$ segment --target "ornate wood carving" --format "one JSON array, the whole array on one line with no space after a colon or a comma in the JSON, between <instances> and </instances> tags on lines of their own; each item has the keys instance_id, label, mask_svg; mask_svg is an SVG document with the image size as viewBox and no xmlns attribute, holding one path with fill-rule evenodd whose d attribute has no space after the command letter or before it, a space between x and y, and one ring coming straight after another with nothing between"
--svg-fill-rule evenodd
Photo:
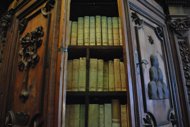
<instances>
[{"instance_id":1,"label":"ornate wood carving","mask_svg":"<svg viewBox=\"0 0 190 127\"><path fill-rule=\"evenodd\" d=\"M172 109L171 109L168 116L169 121L171 122L173 126L177 124L177 121L174 110Z\"/></svg>"},{"instance_id":2,"label":"ornate wood carving","mask_svg":"<svg viewBox=\"0 0 190 127\"><path fill-rule=\"evenodd\" d=\"M10 10L2 17L1 16L0 23L0 63L2 63L3 59L3 55L2 57L3 53L3 49L5 45L6 41L6 37L8 28L9 28L12 17L14 13L14 10L12 9Z\"/></svg>"},{"instance_id":3,"label":"ornate wood carving","mask_svg":"<svg viewBox=\"0 0 190 127\"><path fill-rule=\"evenodd\" d=\"M28 124L30 116L27 114L23 112L19 112L15 113L13 111L9 111L6 118L5 123L5 127L14 127L16 125L22 126L26 126Z\"/></svg>"},{"instance_id":4,"label":"ornate wood carving","mask_svg":"<svg viewBox=\"0 0 190 127\"><path fill-rule=\"evenodd\" d=\"M28 23L28 18L27 20L26 18L22 20L19 25L19 31L21 35L24 31Z\"/></svg>"},{"instance_id":5,"label":"ornate wood carving","mask_svg":"<svg viewBox=\"0 0 190 127\"><path fill-rule=\"evenodd\" d=\"M55 0L51 0L47 1L47 2L43 8L41 9L41 13L45 16L47 16L50 12L53 7L54 9Z\"/></svg>"},{"instance_id":6,"label":"ornate wood carving","mask_svg":"<svg viewBox=\"0 0 190 127\"><path fill-rule=\"evenodd\" d=\"M151 55L150 58L151 64L151 68L149 70L150 81L148 85L148 92L149 98L154 100L167 99L169 98L169 92L167 87L163 80L163 73L161 69L159 68L159 64L158 59L156 55Z\"/></svg>"},{"instance_id":7,"label":"ornate wood carving","mask_svg":"<svg viewBox=\"0 0 190 127\"><path fill-rule=\"evenodd\" d=\"M139 27L140 28L141 28L144 22L142 19L140 19L138 15L136 14L138 13L132 12L131 15L132 21L136 23L134 24Z\"/></svg>"},{"instance_id":8,"label":"ornate wood carving","mask_svg":"<svg viewBox=\"0 0 190 127\"><path fill-rule=\"evenodd\" d=\"M190 18L188 17L184 17L186 18L178 18L172 19L169 23L170 26L173 31L177 34L181 36L183 36L185 32L186 33L188 30L189 32L190 24Z\"/></svg>"},{"instance_id":9,"label":"ornate wood carving","mask_svg":"<svg viewBox=\"0 0 190 127\"><path fill-rule=\"evenodd\" d=\"M162 38L164 37L162 28L160 27L156 27L154 30L159 40L161 41L165 40Z\"/></svg>"},{"instance_id":10,"label":"ornate wood carving","mask_svg":"<svg viewBox=\"0 0 190 127\"><path fill-rule=\"evenodd\" d=\"M31 90L32 86L28 86L27 82L28 80L28 76L29 70L30 68L34 68L37 64L38 63L40 58L38 54L37 55L37 51L40 47L42 43L42 38L44 34L43 32L43 28L40 26L41 27L37 27L36 30L30 33L28 33L22 38L21 39L21 48L19 52L20 59L18 65L19 71L25 72L24 73L23 86L24 88L21 93L20 95L20 99L24 102L28 99L30 90Z\"/></svg>"},{"instance_id":11,"label":"ornate wood carving","mask_svg":"<svg viewBox=\"0 0 190 127\"><path fill-rule=\"evenodd\" d=\"M153 116L148 113L146 113L143 118L143 122L144 122L143 126L148 127L155 127L156 126L154 120Z\"/></svg>"}]
</instances>

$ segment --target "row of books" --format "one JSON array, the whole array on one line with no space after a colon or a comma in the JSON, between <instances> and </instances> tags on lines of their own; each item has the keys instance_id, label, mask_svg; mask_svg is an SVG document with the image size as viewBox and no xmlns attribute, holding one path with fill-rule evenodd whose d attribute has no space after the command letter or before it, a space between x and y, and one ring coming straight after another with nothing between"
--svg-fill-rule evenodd
<instances>
[{"instance_id":1,"label":"row of books","mask_svg":"<svg viewBox=\"0 0 190 127\"><path fill-rule=\"evenodd\" d=\"M111 60L107 61L102 60L104 59L90 58L89 66L89 91L126 91L127 89L126 85L127 86L125 70L124 63L118 59ZM82 57L78 59L68 60L68 64L67 87L67 91L85 91L87 87L86 86L87 66L85 57Z\"/></svg>"},{"instance_id":2,"label":"row of books","mask_svg":"<svg viewBox=\"0 0 190 127\"><path fill-rule=\"evenodd\" d=\"M112 104L108 103L104 104L89 104L88 113L88 118L86 118L88 121L88 127L129 127L128 114L128 110L127 105L120 105L119 100L114 99L113 101L112 99ZM83 105L77 104L74 104L70 105L66 105L66 127L84 127L85 121L85 106Z\"/></svg>"},{"instance_id":3,"label":"row of books","mask_svg":"<svg viewBox=\"0 0 190 127\"><path fill-rule=\"evenodd\" d=\"M76 45L87 46L91 45L92 46L96 45L98 46L103 45L108 46L106 45L115 46L122 45L122 38L121 21L119 17L110 17L102 16L96 15L98 16L90 16L78 17L78 22L76 21L70 21L71 28L70 29L70 41L69 39L70 45Z\"/></svg>"}]
</instances>

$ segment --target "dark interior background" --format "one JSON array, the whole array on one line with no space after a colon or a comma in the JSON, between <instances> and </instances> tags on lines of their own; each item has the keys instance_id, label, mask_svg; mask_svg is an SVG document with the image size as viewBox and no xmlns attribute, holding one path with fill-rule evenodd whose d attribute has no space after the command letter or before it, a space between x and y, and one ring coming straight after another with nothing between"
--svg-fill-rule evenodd
<instances>
[{"instance_id":1,"label":"dark interior background","mask_svg":"<svg viewBox=\"0 0 190 127\"><path fill-rule=\"evenodd\" d=\"M190 0L155 0L162 6L166 6L168 4L173 4L176 5L174 4L178 5L181 4L183 6L190 6ZM5 14L5 12L10 4L13 0L1 0L0 3L0 17L4 12Z\"/></svg>"}]
</instances>

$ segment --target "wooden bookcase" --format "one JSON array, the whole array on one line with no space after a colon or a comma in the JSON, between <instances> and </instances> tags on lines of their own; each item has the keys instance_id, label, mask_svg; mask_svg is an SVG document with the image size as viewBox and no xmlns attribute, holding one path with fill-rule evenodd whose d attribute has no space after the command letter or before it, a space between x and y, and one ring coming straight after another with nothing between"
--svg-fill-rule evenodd
<instances>
[{"instance_id":1,"label":"wooden bookcase","mask_svg":"<svg viewBox=\"0 0 190 127\"><path fill-rule=\"evenodd\" d=\"M91 91L89 90L90 70L90 60L91 58L102 59L107 62L110 60L118 59L123 62L124 60L123 46L124 44L116 46L112 45L99 45L101 46L96 45L94 46L68 45L68 60L78 59L81 57L85 57L86 59L86 86L85 91L67 91L66 94L66 105L83 104L85 107L85 127L88 127L89 113L88 115L89 109L89 105L92 104L107 104L107 103L111 104L113 99L115 99L119 100L121 106L121 104L123 104L127 105L128 104L127 99L127 91ZM71 21L77 21L78 17L91 16L95 16L97 15L109 17L119 17L118 2L117 0L71 0L70 4L68 4L68 5L70 9L70 13L67 17ZM124 39L123 38L122 43L124 43ZM126 80L126 87L127 85L128 84ZM68 34L67 37L71 37ZM68 23L68 19L67 20Z\"/></svg>"}]
</instances>

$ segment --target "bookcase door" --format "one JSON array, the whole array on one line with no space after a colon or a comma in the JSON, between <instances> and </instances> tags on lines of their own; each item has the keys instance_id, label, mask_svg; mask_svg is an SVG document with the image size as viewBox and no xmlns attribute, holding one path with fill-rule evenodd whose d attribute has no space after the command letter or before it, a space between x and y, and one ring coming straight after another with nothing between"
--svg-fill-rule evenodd
<instances>
[{"instance_id":1,"label":"bookcase door","mask_svg":"<svg viewBox=\"0 0 190 127\"><path fill-rule=\"evenodd\" d=\"M176 126L176 114L175 107L178 103L175 99L175 96L172 91L173 83L171 75L172 75L170 70L172 66L172 62L170 62L168 44L167 36L166 31L166 27L162 21L163 20L155 19L154 15L149 14L149 12L146 14L142 12L141 13L137 11L132 11L131 14L135 40L135 54L136 66L137 90L138 106L138 110L140 117L140 124L143 126L158 126L165 127L165 126L169 127ZM175 100L175 104L172 102Z\"/></svg>"},{"instance_id":2,"label":"bookcase door","mask_svg":"<svg viewBox=\"0 0 190 127\"><path fill-rule=\"evenodd\" d=\"M28 6L21 9L20 12L16 12L15 15L16 19L13 25L16 27L12 34L15 35L11 38L12 42L11 45L14 49L10 54L12 59L12 63L8 63L12 66L11 74L9 76L9 82L6 84L9 85L9 101L7 109L6 118L2 124L6 126L40 126L44 123L44 119L43 115L45 98L45 91L47 91L47 84L48 70L47 72L48 64L48 56L49 40L48 42L51 20L50 11L49 7L51 3L53 8L53 3L49 2L45 2L45 3L37 1L37 2L32 1Z\"/></svg>"}]
</instances>

